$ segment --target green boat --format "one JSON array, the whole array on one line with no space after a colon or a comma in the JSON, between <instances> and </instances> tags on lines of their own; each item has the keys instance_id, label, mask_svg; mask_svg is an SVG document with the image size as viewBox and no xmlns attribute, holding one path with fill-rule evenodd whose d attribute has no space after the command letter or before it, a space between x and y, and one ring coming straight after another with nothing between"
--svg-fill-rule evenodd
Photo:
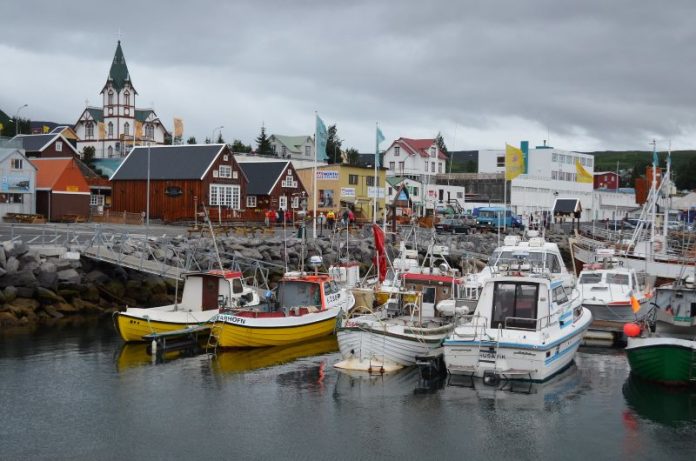
<instances>
[{"instance_id":1,"label":"green boat","mask_svg":"<svg viewBox=\"0 0 696 461\"><path fill-rule=\"evenodd\" d=\"M640 322L641 328L639 336L628 338L626 352L632 374L647 380L670 385L696 385L696 287L693 276L691 276L657 288L652 309L648 313Z\"/></svg>"}]
</instances>

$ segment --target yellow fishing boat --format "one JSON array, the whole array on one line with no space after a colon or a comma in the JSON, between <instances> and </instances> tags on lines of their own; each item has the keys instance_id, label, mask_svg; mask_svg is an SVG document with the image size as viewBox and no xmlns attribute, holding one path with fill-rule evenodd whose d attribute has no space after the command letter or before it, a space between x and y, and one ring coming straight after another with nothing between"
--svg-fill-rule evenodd
<instances>
[{"instance_id":1,"label":"yellow fishing boat","mask_svg":"<svg viewBox=\"0 0 696 461\"><path fill-rule=\"evenodd\" d=\"M309 275L297 272L287 274L278 282L277 299L258 306L234 309L216 316L212 331L219 347L228 348L276 346L296 343L331 334L334 330L337 316L342 312L350 310L354 304L354 297L349 290L339 287L330 276L322 274Z\"/></svg>"},{"instance_id":2,"label":"yellow fishing boat","mask_svg":"<svg viewBox=\"0 0 696 461\"><path fill-rule=\"evenodd\" d=\"M244 284L241 272L235 271L228 271L212 270L208 271L184 274L184 286L181 303L149 308L127 308L123 311L116 313L116 323L118 332L124 341L129 342L143 341L144 336L154 333L163 333L178 330L208 322L216 316L221 308L230 308L242 305L260 305L260 298L256 290Z\"/></svg>"}]
</instances>

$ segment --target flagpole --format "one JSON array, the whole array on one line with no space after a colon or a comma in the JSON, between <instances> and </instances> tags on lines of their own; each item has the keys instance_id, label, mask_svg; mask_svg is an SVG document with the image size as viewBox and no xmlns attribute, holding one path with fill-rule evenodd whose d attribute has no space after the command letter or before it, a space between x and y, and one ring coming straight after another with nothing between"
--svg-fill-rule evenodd
<instances>
[{"instance_id":1,"label":"flagpole","mask_svg":"<svg viewBox=\"0 0 696 461\"><path fill-rule=\"evenodd\" d=\"M375 148L374 174L374 180L373 187L374 185L373 208L373 224L376 224L377 208L377 195L378 187L377 189L378 181L378 176L377 169L379 150L379 143L378 139L377 130L379 130L378 123L376 123L375 140L376 141Z\"/></svg>"},{"instance_id":2,"label":"flagpole","mask_svg":"<svg viewBox=\"0 0 696 461\"><path fill-rule=\"evenodd\" d=\"M319 114L315 110L315 152L313 170L313 239L317 240L316 239L317 225L316 219L317 199L317 181L316 177L317 169L318 145L317 120Z\"/></svg>"}]
</instances>

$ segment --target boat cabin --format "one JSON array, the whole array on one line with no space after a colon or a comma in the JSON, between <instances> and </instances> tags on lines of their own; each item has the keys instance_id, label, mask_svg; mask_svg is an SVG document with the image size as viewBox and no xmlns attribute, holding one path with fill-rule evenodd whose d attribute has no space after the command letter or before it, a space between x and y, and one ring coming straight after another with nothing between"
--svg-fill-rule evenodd
<instances>
[{"instance_id":1,"label":"boat cabin","mask_svg":"<svg viewBox=\"0 0 696 461\"><path fill-rule=\"evenodd\" d=\"M253 292L247 288L245 294L245 288L242 279L242 273L237 271L228 271L213 270L209 271L184 274L185 281L181 304L183 306L190 306L192 311L204 311L226 307L230 307L236 303L248 303L253 301Z\"/></svg>"},{"instance_id":2,"label":"boat cabin","mask_svg":"<svg viewBox=\"0 0 696 461\"><path fill-rule=\"evenodd\" d=\"M435 317L435 307L439 302L453 297L452 290L458 283L458 278L448 275L425 274L409 272L402 274L403 289L423 294L422 295L421 306L421 312L423 317Z\"/></svg>"}]
</instances>

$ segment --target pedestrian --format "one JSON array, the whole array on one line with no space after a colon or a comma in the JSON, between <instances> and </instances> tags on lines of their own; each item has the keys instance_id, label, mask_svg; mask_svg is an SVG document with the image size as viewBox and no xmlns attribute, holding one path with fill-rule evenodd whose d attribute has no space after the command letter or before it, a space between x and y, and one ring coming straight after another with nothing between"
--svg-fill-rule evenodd
<instances>
[{"instance_id":1,"label":"pedestrian","mask_svg":"<svg viewBox=\"0 0 696 461\"><path fill-rule=\"evenodd\" d=\"M354 225L355 223L355 216L352 210L349 209L348 212L348 221L349 225Z\"/></svg>"},{"instance_id":2,"label":"pedestrian","mask_svg":"<svg viewBox=\"0 0 696 461\"><path fill-rule=\"evenodd\" d=\"M275 222L280 224L281 223L282 223L283 210L281 209L279 209L274 212L275 214Z\"/></svg>"},{"instance_id":3,"label":"pedestrian","mask_svg":"<svg viewBox=\"0 0 696 461\"><path fill-rule=\"evenodd\" d=\"M270 227L271 217L272 210L269 208L265 213L264 221L266 227Z\"/></svg>"},{"instance_id":4,"label":"pedestrian","mask_svg":"<svg viewBox=\"0 0 696 461\"><path fill-rule=\"evenodd\" d=\"M348 222L349 216L348 209L347 209L343 211L341 219L342 225L343 227L347 227L348 226Z\"/></svg>"},{"instance_id":5,"label":"pedestrian","mask_svg":"<svg viewBox=\"0 0 696 461\"><path fill-rule=\"evenodd\" d=\"M285 211L285 220L286 224L292 222L292 210L291 212L289 208L288 210Z\"/></svg>"},{"instance_id":6,"label":"pedestrian","mask_svg":"<svg viewBox=\"0 0 696 461\"><path fill-rule=\"evenodd\" d=\"M326 216L326 218L329 230L333 230L334 229L335 219L336 217L333 210L329 210Z\"/></svg>"}]
</instances>

